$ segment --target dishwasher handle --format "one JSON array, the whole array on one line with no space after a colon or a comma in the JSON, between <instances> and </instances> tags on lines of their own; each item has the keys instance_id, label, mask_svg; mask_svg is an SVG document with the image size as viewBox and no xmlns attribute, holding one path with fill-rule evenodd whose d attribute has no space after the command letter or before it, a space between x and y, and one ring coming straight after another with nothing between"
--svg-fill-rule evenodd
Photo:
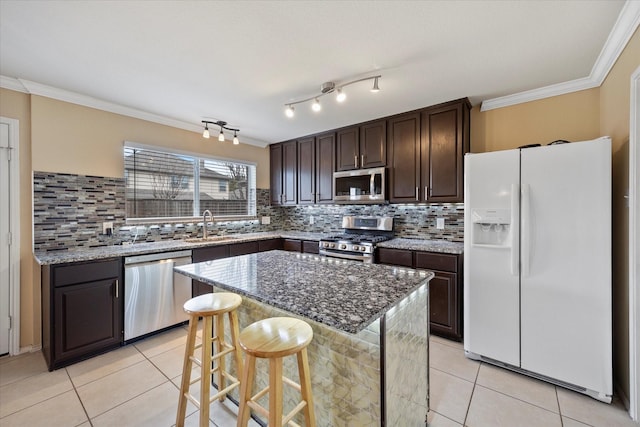
<instances>
[{"instance_id":1,"label":"dishwasher handle","mask_svg":"<svg viewBox=\"0 0 640 427\"><path fill-rule=\"evenodd\" d=\"M130 265L135 264L146 263L155 261L159 261L171 259L190 257L192 256L192 250L184 250L182 251L166 252L126 257L124 261L125 265Z\"/></svg>"}]
</instances>

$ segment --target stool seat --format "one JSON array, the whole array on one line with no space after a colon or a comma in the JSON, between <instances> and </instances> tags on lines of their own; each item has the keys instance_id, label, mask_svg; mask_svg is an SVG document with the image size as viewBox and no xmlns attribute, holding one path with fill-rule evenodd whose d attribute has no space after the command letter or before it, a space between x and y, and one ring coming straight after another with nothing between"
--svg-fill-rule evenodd
<instances>
[{"instance_id":1,"label":"stool seat","mask_svg":"<svg viewBox=\"0 0 640 427\"><path fill-rule=\"evenodd\" d=\"M313 337L313 329L305 322L298 319L286 317L275 317L262 320L254 323L245 328L240 334L239 341L242 348L245 352L259 358L276 358L283 357L297 353L308 345L311 341Z\"/></svg>"},{"instance_id":2,"label":"stool seat","mask_svg":"<svg viewBox=\"0 0 640 427\"><path fill-rule=\"evenodd\" d=\"M196 314L200 316L209 316L227 313L235 309L241 305L242 299L239 295L232 293L218 292L220 293L210 293L201 295L188 300L183 307L185 312L189 314Z\"/></svg>"}]
</instances>

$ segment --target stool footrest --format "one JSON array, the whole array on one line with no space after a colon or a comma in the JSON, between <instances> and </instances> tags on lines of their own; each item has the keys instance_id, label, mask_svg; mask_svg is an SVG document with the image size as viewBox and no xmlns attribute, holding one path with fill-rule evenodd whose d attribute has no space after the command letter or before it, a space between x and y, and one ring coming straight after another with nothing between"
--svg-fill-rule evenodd
<instances>
[{"instance_id":1,"label":"stool footrest","mask_svg":"<svg viewBox=\"0 0 640 427\"><path fill-rule=\"evenodd\" d=\"M211 403L223 396L226 396L231 390L240 385L240 381L236 381L214 395L210 397L210 403Z\"/></svg>"},{"instance_id":2,"label":"stool footrest","mask_svg":"<svg viewBox=\"0 0 640 427\"><path fill-rule=\"evenodd\" d=\"M307 402L303 400L284 417L282 421L282 424L293 423L292 418L299 412L307 405Z\"/></svg>"}]
</instances>

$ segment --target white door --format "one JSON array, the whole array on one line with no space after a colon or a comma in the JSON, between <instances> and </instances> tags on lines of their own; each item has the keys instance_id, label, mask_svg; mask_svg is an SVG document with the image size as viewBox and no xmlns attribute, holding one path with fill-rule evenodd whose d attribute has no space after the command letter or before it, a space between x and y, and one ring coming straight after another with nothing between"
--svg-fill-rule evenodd
<instances>
[{"instance_id":1,"label":"white door","mask_svg":"<svg viewBox=\"0 0 640 427\"><path fill-rule=\"evenodd\" d=\"M5 123L0 123L0 356L9 353L9 342L10 336L9 332L10 324L9 315L11 274L10 267L10 247L9 243L10 221L10 198L9 135L9 125Z\"/></svg>"},{"instance_id":2,"label":"white door","mask_svg":"<svg viewBox=\"0 0 640 427\"><path fill-rule=\"evenodd\" d=\"M519 344L520 325L519 320L518 235L518 216L519 150L508 150L490 153L470 154L465 157L465 243L464 278L464 348L470 358L474 355L492 358L518 367L520 361Z\"/></svg>"},{"instance_id":3,"label":"white door","mask_svg":"<svg viewBox=\"0 0 640 427\"><path fill-rule=\"evenodd\" d=\"M611 277L611 142L607 137L598 140L526 149L521 152L522 218L521 233L521 368L596 391L601 397L612 394Z\"/></svg>"}]
</instances>

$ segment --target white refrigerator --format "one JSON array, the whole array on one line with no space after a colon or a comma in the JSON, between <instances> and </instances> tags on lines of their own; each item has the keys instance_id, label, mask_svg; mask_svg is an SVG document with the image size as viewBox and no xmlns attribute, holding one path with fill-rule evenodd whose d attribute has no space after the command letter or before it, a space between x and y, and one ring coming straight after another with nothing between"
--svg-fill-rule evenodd
<instances>
[{"instance_id":1,"label":"white refrigerator","mask_svg":"<svg viewBox=\"0 0 640 427\"><path fill-rule=\"evenodd\" d=\"M464 347L467 357L506 367L586 394L599 400L610 402L612 394L611 195L611 141L608 136L596 140L465 155Z\"/></svg>"}]
</instances>

